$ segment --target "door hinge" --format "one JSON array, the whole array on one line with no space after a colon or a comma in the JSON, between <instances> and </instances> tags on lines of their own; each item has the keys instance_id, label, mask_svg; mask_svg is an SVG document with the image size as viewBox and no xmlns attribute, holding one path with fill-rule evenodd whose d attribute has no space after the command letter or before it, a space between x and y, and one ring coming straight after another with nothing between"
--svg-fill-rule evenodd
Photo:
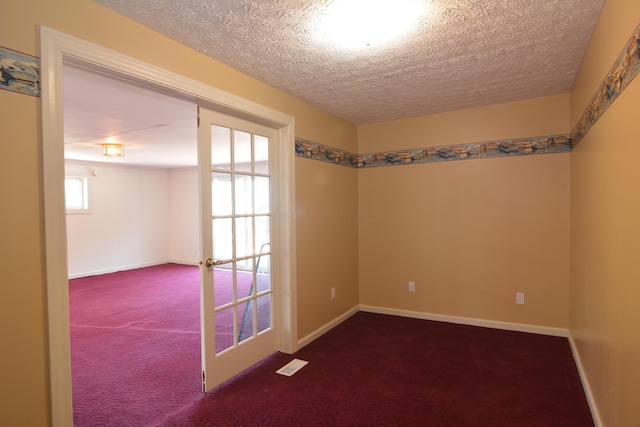
<instances>
[{"instance_id":1,"label":"door hinge","mask_svg":"<svg viewBox=\"0 0 640 427\"><path fill-rule=\"evenodd\" d=\"M200 127L200 108L198 104L197 109L197 127Z\"/></svg>"},{"instance_id":2,"label":"door hinge","mask_svg":"<svg viewBox=\"0 0 640 427\"><path fill-rule=\"evenodd\" d=\"M203 369L202 374L202 389L203 393L206 392L205 377L205 372Z\"/></svg>"}]
</instances>

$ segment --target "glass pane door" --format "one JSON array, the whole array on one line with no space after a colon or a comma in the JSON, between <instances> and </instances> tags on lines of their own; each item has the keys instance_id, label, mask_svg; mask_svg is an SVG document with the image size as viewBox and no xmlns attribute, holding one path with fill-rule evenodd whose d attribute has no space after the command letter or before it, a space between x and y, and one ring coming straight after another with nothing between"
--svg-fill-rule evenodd
<instances>
[{"instance_id":1,"label":"glass pane door","mask_svg":"<svg viewBox=\"0 0 640 427\"><path fill-rule=\"evenodd\" d=\"M212 124L211 129L212 158L211 163L213 254L217 265L213 268L214 308L216 323L216 355L257 336L272 327L271 280L270 262L271 222L269 160L269 137L220 125Z\"/></svg>"},{"instance_id":2,"label":"glass pane door","mask_svg":"<svg viewBox=\"0 0 640 427\"><path fill-rule=\"evenodd\" d=\"M272 205L271 154L276 135L273 129L200 108L200 130L201 156L200 177L203 194L203 255L211 254L210 261L203 266L203 365L205 390L237 373L277 350L277 345L274 321L274 289L272 281L271 261L274 255L272 244Z\"/></svg>"}]
</instances>

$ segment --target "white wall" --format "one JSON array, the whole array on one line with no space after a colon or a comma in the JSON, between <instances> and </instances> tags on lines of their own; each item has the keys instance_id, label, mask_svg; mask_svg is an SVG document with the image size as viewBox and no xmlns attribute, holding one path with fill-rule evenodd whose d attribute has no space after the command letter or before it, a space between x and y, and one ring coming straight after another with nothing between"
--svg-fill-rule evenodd
<instances>
[{"instance_id":1,"label":"white wall","mask_svg":"<svg viewBox=\"0 0 640 427\"><path fill-rule=\"evenodd\" d=\"M197 197L197 179L194 186L190 181L190 173L172 172L165 169L148 169L78 162L66 162L67 172L89 174L89 206L91 214L67 214L67 236L69 277L79 277L147 266L173 261L195 263L199 257L193 254L193 247L198 248ZM193 170L193 178L197 176ZM172 184L172 176L176 178Z\"/></svg>"},{"instance_id":2,"label":"white wall","mask_svg":"<svg viewBox=\"0 0 640 427\"><path fill-rule=\"evenodd\" d=\"M170 218L171 222L170 233L170 258L175 262L185 264L197 264L200 259L199 224L199 197L198 176L196 168L191 170L171 170L170 175Z\"/></svg>"}]
</instances>

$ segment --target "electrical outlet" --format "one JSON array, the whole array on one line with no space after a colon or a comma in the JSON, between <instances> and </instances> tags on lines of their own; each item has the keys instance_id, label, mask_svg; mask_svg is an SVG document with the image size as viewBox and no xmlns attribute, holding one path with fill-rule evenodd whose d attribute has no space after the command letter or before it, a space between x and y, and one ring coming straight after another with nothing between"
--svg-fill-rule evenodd
<instances>
[{"instance_id":1,"label":"electrical outlet","mask_svg":"<svg viewBox=\"0 0 640 427\"><path fill-rule=\"evenodd\" d=\"M524 304L525 293L516 293L516 303L521 305Z\"/></svg>"},{"instance_id":2,"label":"electrical outlet","mask_svg":"<svg viewBox=\"0 0 640 427\"><path fill-rule=\"evenodd\" d=\"M411 281L408 284L408 288L409 292L415 292L415 282Z\"/></svg>"},{"instance_id":3,"label":"electrical outlet","mask_svg":"<svg viewBox=\"0 0 640 427\"><path fill-rule=\"evenodd\" d=\"M331 289L331 299L335 299L336 295L336 289L337 288L333 287Z\"/></svg>"}]
</instances>

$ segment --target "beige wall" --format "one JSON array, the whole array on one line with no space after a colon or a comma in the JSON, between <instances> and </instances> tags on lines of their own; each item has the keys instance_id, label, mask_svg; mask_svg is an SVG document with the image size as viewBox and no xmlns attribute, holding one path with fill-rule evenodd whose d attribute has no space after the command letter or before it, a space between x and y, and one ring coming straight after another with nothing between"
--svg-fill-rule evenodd
<instances>
[{"instance_id":1,"label":"beige wall","mask_svg":"<svg viewBox=\"0 0 640 427\"><path fill-rule=\"evenodd\" d=\"M47 323L44 270L42 179L39 130L40 122L40 99L0 89L0 114L2 125L0 168L2 209L0 227L0 338L3 349L0 353L0 416L1 424L15 426L44 426L50 423L47 363ZM38 24L103 46L294 116L296 120L296 136L351 151L357 148L356 127L208 58L120 16L88 0L31 0L3 2L0 30L0 45L38 57ZM298 257L303 261L298 265L299 299L302 303L298 313L301 334L319 328L337 313L357 305L357 231L350 216L314 214L305 221L298 221ZM348 171L333 173L337 166L321 163L308 167L309 162L297 160L296 165L302 173L296 177L300 207L322 206L328 212L340 210L344 201L356 199L356 174ZM326 275L315 275L316 266L323 266L328 270L340 259L338 270L344 278L337 281L338 299L315 299L316 294L326 294ZM347 244L326 246L321 234L332 229L340 230L341 237ZM330 188L340 188L340 197L336 197ZM305 262L310 252L313 256L313 262ZM313 310L304 308L313 300Z\"/></svg>"},{"instance_id":2,"label":"beige wall","mask_svg":"<svg viewBox=\"0 0 640 427\"><path fill-rule=\"evenodd\" d=\"M557 95L521 101L442 113L432 115L368 125L358 127L358 152L362 154L380 151L397 150L435 146L477 142L524 137L544 136L569 132L569 94Z\"/></svg>"},{"instance_id":3,"label":"beige wall","mask_svg":"<svg viewBox=\"0 0 640 427\"><path fill-rule=\"evenodd\" d=\"M445 315L563 328L568 328L569 273L569 153L460 161L364 169L359 172L359 216L360 304ZM359 127L359 152L367 152L569 133L568 94ZM515 305L516 292L525 292L525 305ZM416 281L416 293L408 292L408 281Z\"/></svg>"},{"instance_id":4,"label":"beige wall","mask_svg":"<svg viewBox=\"0 0 640 427\"><path fill-rule=\"evenodd\" d=\"M640 252L640 200L638 196L640 146L637 139L640 134L640 84L637 77L596 123L580 144L571 152L571 299L570 328L603 425L614 427L636 427L640 425L640 316L640 272L638 268L638 256ZM640 21L640 2L627 0L607 0L571 94L571 123L575 124Z\"/></svg>"},{"instance_id":5,"label":"beige wall","mask_svg":"<svg viewBox=\"0 0 640 427\"><path fill-rule=\"evenodd\" d=\"M357 269L358 245L357 238L353 238L358 228L357 169L333 165L318 161L296 157L296 214L297 228L298 308L299 314L298 335L302 338L314 332L319 326L317 320L321 320L323 325L333 320L358 304L358 273ZM331 301L331 287L336 287L336 298Z\"/></svg>"},{"instance_id":6,"label":"beige wall","mask_svg":"<svg viewBox=\"0 0 640 427\"><path fill-rule=\"evenodd\" d=\"M302 338L359 303L397 309L564 328L569 326L605 426L637 426L640 421L640 407L635 403L640 393L640 319L637 259L640 206L637 196L638 168L632 163L638 156L640 91L637 80L626 90L573 153L450 162L357 170L296 157L298 337ZM570 96L562 95L356 127L150 31L87 0L32 0L3 4L0 45L38 56L38 23L70 34L295 116L297 137L359 153L554 134L569 132L640 19L640 2L628 0L608 0ZM0 421L11 426L43 426L48 424L47 322L44 275L42 183L38 98L0 90L1 143L0 172L2 205L0 227L0 355ZM515 305L515 292L526 292L525 306ZM409 280L417 282L415 295L406 291ZM336 287L337 299L329 299L329 288Z\"/></svg>"},{"instance_id":7,"label":"beige wall","mask_svg":"<svg viewBox=\"0 0 640 427\"><path fill-rule=\"evenodd\" d=\"M2 127L0 168L0 347L0 423L19 426L44 426L47 419L48 397L47 388L48 374L46 362L46 343L45 308L43 274L42 196L38 137L39 99L2 90L0 94L0 122Z\"/></svg>"}]
</instances>

